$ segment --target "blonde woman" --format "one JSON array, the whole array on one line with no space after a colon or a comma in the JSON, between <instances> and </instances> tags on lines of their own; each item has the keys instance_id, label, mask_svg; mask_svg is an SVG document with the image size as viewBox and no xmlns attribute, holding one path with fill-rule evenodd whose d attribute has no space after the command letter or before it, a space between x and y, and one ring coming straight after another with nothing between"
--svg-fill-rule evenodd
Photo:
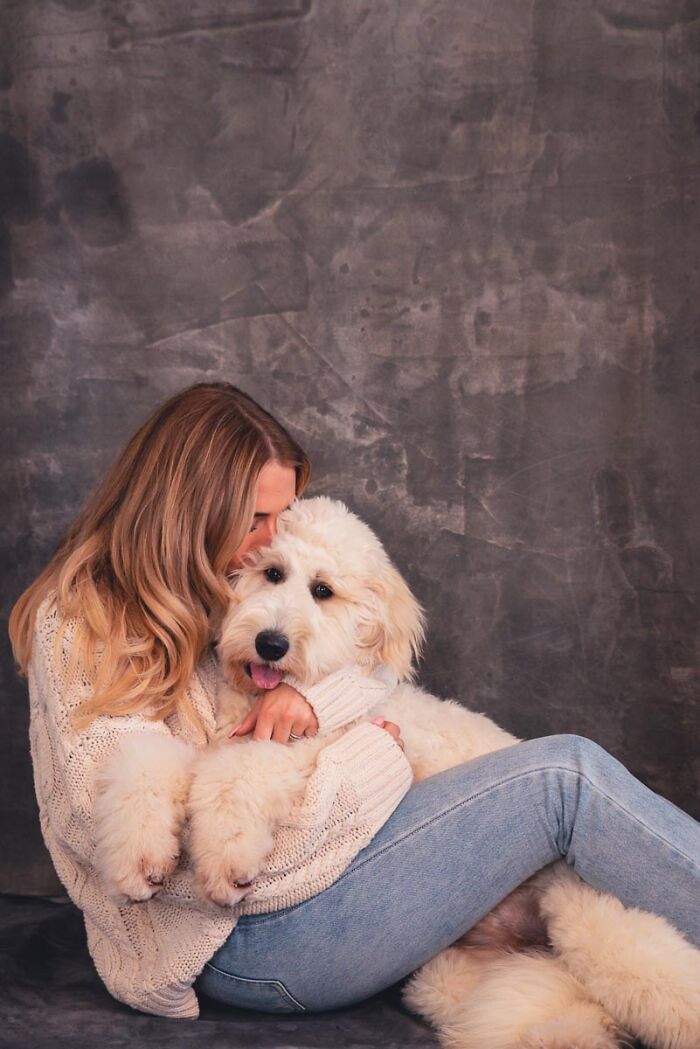
<instances>
[{"instance_id":1,"label":"blonde woman","mask_svg":"<svg viewBox=\"0 0 700 1049\"><path fill-rule=\"evenodd\" d=\"M239 388L223 383L198 384L171 397L142 424L68 531L47 567L20 597L10 616L10 634L19 670L29 678L31 757L44 840L68 895L84 914L89 949L101 979L113 996L141 1011L172 1017L198 1016L197 991L236 1006L272 1012L317 1011L359 1001L403 978L463 934L534 872L563 856L586 881L632 905L661 914L700 947L700 827L691 817L638 782L618 761L591 740L575 735L554 735L511 746L414 784L397 725L360 720L389 686L358 668L350 666L300 690L285 681L262 696L238 732L285 744L297 736L359 721L323 752L304 796L306 827L316 825L312 855L290 844L285 885L272 906L256 906L254 892L228 911L200 903L173 844L172 865L138 901L119 905L106 894L94 869L94 779L101 762L139 732L205 747L213 732L216 667L211 641L232 594L227 578L246 550L267 544L275 533L277 517L308 485L308 457L279 422Z\"/></svg>"}]
</instances>

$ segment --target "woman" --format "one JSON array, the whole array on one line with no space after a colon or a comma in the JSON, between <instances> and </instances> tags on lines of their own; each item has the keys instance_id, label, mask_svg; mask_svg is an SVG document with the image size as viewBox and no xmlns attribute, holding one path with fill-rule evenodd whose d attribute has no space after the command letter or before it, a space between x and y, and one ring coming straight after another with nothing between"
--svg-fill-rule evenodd
<instances>
[{"instance_id":1,"label":"woman","mask_svg":"<svg viewBox=\"0 0 700 1049\"><path fill-rule=\"evenodd\" d=\"M255 904L255 890L227 913L198 901L186 863L152 879L145 902L118 904L106 895L91 864L93 850L92 783L101 760L138 732L176 736L195 746L205 746L213 729L215 662L210 643L232 594L227 578L246 551L270 543L278 516L306 487L310 470L305 454L280 424L246 394L226 382L192 386L166 401L138 430L66 535L46 569L19 599L9 620L16 662L29 679L32 759L44 838L63 885L84 914L90 950L100 976L114 996L143 1011L184 1018L199 1015L194 988L231 1005L273 1012L317 1011L356 1002L401 979L459 937L534 872L563 856L589 884L670 920L699 947L700 826L689 816L641 784L605 750L583 736L554 735L505 748L413 785L397 724L360 722L322 752L304 798L305 846L291 836L274 906ZM237 732L293 745L293 737L358 720L389 686L355 668L345 668L313 685L283 683L263 695Z\"/></svg>"}]
</instances>

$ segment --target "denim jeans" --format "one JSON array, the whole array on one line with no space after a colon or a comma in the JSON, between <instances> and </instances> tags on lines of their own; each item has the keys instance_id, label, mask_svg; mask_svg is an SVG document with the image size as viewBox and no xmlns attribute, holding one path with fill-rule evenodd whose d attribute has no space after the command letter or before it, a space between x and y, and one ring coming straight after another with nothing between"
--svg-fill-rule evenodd
<instances>
[{"instance_id":1,"label":"denim jeans","mask_svg":"<svg viewBox=\"0 0 700 1049\"><path fill-rule=\"evenodd\" d=\"M645 786L608 752L586 737L564 734L525 741L459 765L413 785L386 823L330 887L301 903L282 910L241 917L231 934L206 965L193 986L208 996L237 1007L276 1013L319 1011L358 1002L402 979L458 938L534 872L563 857L589 885L617 896L623 903L662 915L700 948L700 823Z\"/></svg>"}]
</instances>

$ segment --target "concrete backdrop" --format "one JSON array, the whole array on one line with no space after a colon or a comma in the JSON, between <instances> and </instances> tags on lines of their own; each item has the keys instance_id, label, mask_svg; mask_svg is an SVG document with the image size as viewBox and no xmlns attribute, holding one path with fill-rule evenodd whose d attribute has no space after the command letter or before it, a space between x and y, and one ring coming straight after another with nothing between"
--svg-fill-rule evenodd
<instances>
[{"instance_id":1,"label":"concrete backdrop","mask_svg":"<svg viewBox=\"0 0 700 1049\"><path fill-rule=\"evenodd\" d=\"M429 613L431 631L420 680L428 688L486 712L521 737L573 731L599 741L654 790L697 815L698 732L699 332L700 4L697 0L237 0L4 0L0 44L0 287L4 297L2 615L41 569L87 493L149 410L176 390L205 378L232 380L276 414L308 449L315 471L310 491L342 497L376 529ZM0 890L49 893L60 888L41 840L28 758L26 684L16 676L3 629Z\"/></svg>"}]
</instances>

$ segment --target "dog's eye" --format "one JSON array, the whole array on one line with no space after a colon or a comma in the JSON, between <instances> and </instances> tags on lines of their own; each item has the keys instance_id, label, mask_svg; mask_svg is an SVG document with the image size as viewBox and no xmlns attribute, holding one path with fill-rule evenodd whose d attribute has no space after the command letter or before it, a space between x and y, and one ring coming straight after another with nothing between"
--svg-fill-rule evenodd
<instances>
[{"instance_id":1,"label":"dog's eye","mask_svg":"<svg viewBox=\"0 0 700 1049\"><path fill-rule=\"evenodd\" d=\"M269 581L275 583L282 581L283 577L282 573L277 567L271 566L266 569L264 574Z\"/></svg>"},{"instance_id":2,"label":"dog's eye","mask_svg":"<svg viewBox=\"0 0 700 1049\"><path fill-rule=\"evenodd\" d=\"M333 592L329 587L322 583L316 583L312 589L312 596L321 600L325 600L333 596Z\"/></svg>"}]
</instances>

